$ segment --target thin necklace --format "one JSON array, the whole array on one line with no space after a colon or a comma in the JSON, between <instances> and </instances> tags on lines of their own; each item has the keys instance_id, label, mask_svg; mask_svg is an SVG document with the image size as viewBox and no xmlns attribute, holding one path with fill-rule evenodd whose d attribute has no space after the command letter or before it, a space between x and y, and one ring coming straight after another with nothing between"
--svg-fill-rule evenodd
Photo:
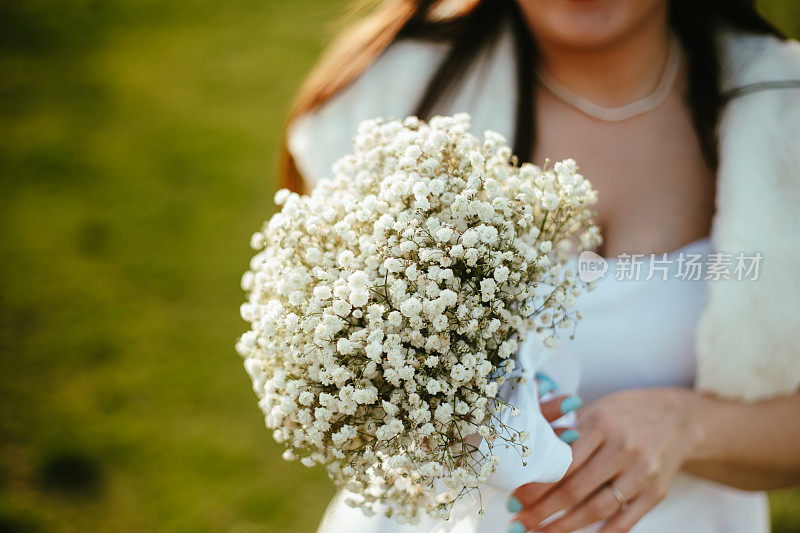
<instances>
[{"instance_id":1,"label":"thin necklace","mask_svg":"<svg viewBox=\"0 0 800 533\"><path fill-rule=\"evenodd\" d=\"M672 35L670 42L667 60L656 88L649 95L619 107L604 107L597 105L563 86L542 69L537 71L537 76L542 85L557 98L571 106L588 115L603 121L612 122L622 121L647 112L657 107L663 102L673 86L680 63L680 45L677 39Z\"/></svg>"}]
</instances>

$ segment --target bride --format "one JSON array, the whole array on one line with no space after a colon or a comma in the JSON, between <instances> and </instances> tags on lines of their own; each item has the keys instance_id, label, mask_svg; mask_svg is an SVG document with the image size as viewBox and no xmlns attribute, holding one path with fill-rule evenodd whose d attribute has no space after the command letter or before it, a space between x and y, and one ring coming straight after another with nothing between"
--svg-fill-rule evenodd
<instances>
[{"instance_id":1,"label":"bride","mask_svg":"<svg viewBox=\"0 0 800 533\"><path fill-rule=\"evenodd\" d=\"M765 490L800 484L800 342L794 328L800 323L800 45L783 39L745 0L386 0L368 18L340 38L305 82L289 121L282 184L300 191L326 175L332 161L349 150L349 140L361 119L470 112L476 134L488 128L505 134L522 160L575 158L599 192L598 219L604 230L607 273L579 304L585 316L574 341L560 344L550 361L576 361L582 376L576 392L584 399L573 428L558 427L549 437L571 444L572 462L565 476L555 483L526 482L494 492L481 519L442 525L399 526L385 517L367 518L344 505L340 494L324 516L321 531L765 532L770 528ZM566 394L576 383L557 368L539 380L540 404L528 416L553 422L582 403L577 396ZM703 256L709 262L733 261L744 254L764 260L748 280L708 273L691 281L679 275L688 255ZM638 276L619 276L621 268L639 258Z\"/></svg>"}]
</instances>

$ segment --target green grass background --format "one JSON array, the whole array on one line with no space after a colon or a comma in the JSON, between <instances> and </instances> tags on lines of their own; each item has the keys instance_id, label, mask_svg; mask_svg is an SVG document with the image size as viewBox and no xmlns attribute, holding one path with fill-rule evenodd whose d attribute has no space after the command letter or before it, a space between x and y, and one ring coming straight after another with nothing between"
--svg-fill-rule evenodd
<instances>
[{"instance_id":1,"label":"green grass background","mask_svg":"<svg viewBox=\"0 0 800 533\"><path fill-rule=\"evenodd\" d=\"M266 430L232 343L244 327L237 314L242 295L237 282L249 259L248 236L271 211L276 151L283 120L295 89L332 33L344 7L343 0L0 0L0 497L0 531L313 531L333 491L322 471L284 462ZM800 532L800 492L785 491L772 496L775 532ZM794 35L800 35L800 3L771 0L761 6L776 23Z\"/></svg>"}]
</instances>

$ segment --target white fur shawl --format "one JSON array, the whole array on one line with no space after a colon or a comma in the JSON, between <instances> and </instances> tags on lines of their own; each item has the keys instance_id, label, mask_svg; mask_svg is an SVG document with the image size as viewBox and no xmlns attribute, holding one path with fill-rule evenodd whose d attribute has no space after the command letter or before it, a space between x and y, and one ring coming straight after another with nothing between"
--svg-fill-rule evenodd
<instances>
[{"instance_id":1,"label":"white fur shawl","mask_svg":"<svg viewBox=\"0 0 800 533\"><path fill-rule=\"evenodd\" d=\"M795 392L800 384L800 88L777 89L773 88L738 97L726 107L720 125L720 162L712 242L718 252L761 252L763 256L758 281L715 281L709 284L709 302L698 326L696 346L698 365L697 388L723 396L749 401ZM302 174L312 183L327 174L336 158L350 151L350 138L361 120L375 116L400 117L409 114L446 49L443 45L402 40L389 48L365 74L321 108L297 120L290 129L289 147ZM513 107L516 98L512 47L507 34L491 53L487 54L446 109L440 112L470 111L475 132L491 129L510 137L513 131ZM724 88L733 88L764 81L800 80L800 46L797 42L731 32L720 35Z\"/></svg>"},{"instance_id":2,"label":"white fur shawl","mask_svg":"<svg viewBox=\"0 0 800 533\"><path fill-rule=\"evenodd\" d=\"M722 281L709 284L709 302L697 330L698 387L724 396L753 400L795 392L800 384L800 88L764 90L740 97L729 103L720 123L720 162L712 237L716 249L720 251L760 251L764 256L758 281ZM782 42L770 37L729 34L721 39L725 60L724 79L728 89L765 81L800 79L800 45L795 41Z\"/></svg>"}]
</instances>

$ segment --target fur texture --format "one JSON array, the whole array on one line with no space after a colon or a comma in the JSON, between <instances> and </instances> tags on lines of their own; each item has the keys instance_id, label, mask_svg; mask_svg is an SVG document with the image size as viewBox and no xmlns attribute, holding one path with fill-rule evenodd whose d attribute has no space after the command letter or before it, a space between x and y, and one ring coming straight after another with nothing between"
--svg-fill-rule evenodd
<instances>
[{"instance_id":1,"label":"fur texture","mask_svg":"<svg viewBox=\"0 0 800 533\"><path fill-rule=\"evenodd\" d=\"M761 252L763 256L759 278L754 281L715 281L709 283L709 302L698 326L696 346L698 362L697 388L723 396L751 401L796 392L800 383L800 227L800 88L764 89L731 101L723 115L719 132L720 163L712 238L716 250L723 252ZM722 37L725 86L731 88L758 82L793 79L800 80L800 45L794 41L781 41L773 37L727 34Z\"/></svg>"}]
</instances>

